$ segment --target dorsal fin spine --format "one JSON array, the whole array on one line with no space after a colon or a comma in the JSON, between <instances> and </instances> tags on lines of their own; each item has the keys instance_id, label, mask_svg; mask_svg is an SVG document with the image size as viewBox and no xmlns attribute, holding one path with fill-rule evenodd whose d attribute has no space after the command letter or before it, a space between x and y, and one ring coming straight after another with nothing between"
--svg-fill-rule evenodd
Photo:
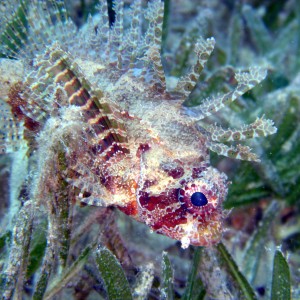
<instances>
[{"instance_id":1,"label":"dorsal fin spine","mask_svg":"<svg viewBox=\"0 0 300 300\"><path fill-rule=\"evenodd\" d=\"M56 46L50 53L51 67L47 68L46 71L50 76L54 77L54 80L58 85L60 81L68 94L69 104L79 106L88 122L93 128L95 132L101 133L109 130L109 135L113 137L113 140L117 143L127 143L127 139L123 121L117 118L110 106L104 100L104 96L102 91L94 91L91 84L89 82L84 76L80 70L79 66L71 59L70 55L65 52ZM102 143L101 142L98 136L98 143Z\"/></svg>"}]
</instances>

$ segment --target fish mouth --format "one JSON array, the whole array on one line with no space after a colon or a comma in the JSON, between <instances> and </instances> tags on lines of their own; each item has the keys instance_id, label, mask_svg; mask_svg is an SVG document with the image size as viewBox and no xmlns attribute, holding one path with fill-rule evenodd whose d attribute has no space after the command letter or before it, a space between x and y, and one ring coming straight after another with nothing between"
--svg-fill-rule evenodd
<instances>
[{"instance_id":1,"label":"fish mouth","mask_svg":"<svg viewBox=\"0 0 300 300\"><path fill-rule=\"evenodd\" d=\"M182 248L186 248L190 245L199 246L211 246L218 243L222 239L223 218L222 214L218 213L214 213L216 214L211 215L210 219L204 221L198 217L188 217L186 223L178 225L173 231L173 237L181 241ZM170 229L169 231L166 235L170 234Z\"/></svg>"},{"instance_id":2,"label":"fish mouth","mask_svg":"<svg viewBox=\"0 0 300 300\"><path fill-rule=\"evenodd\" d=\"M192 221L188 221L187 223L178 224L174 227L163 226L159 229L154 231L158 232L157 233L165 235L173 239L181 241L181 247L184 249L190 245L197 246L211 246L221 241L222 235L222 230L223 226L222 222L222 218L216 216L215 220L211 220L210 222L203 223L196 219Z\"/></svg>"}]
</instances>

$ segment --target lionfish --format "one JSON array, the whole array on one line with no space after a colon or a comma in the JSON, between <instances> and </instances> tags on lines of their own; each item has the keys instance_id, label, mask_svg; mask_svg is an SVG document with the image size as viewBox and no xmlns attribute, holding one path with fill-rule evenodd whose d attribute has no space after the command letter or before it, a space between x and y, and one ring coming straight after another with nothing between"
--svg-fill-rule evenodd
<instances>
[{"instance_id":1,"label":"lionfish","mask_svg":"<svg viewBox=\"0 0 300 300\"><path fill-rule=\"evenodd\" d=\"M265 78L266 72L258 67L235 74L237 85L233 91L203 100L196 109L197 113L192 115L181 105L194 89L203 68L214 48L215 38L198 38L194 46L196 61L189 71L172 86L165 75L161 59L162 29L164 13L164 3L158 0L152 0L145 6L142 0L135 0L125 12L123 0L114 0L115 21L111 24L108 15L108 3L104 0L100 0L97 7L99 14L94 17L89 16L86 25L78 29L68 15L62 0L54 1L23 0L16 5L8 4L2 20L1 50L2 54L1 65L1 134L0 151L7 154L26 146L28 156L35 162L26 182L30 198L40 201L47 201L47 195L59 193L61 182L76 191L75 200L87 205L107 207L113 206L135 219L148 225L153 231L181 241L183 249L190 245L207 246L219 242L222 234L224 214L222 204L228 192L228 183L226 175L210 165L210 150L228 157L251 161L259 160L249 147L240 145L230 146L223 143L272 134L276 132L273 122L262 117L253 123L238 129L224 129L216 125L200 126L199 121L215 113L251 89Z\"/></svg>"}]
</instances>

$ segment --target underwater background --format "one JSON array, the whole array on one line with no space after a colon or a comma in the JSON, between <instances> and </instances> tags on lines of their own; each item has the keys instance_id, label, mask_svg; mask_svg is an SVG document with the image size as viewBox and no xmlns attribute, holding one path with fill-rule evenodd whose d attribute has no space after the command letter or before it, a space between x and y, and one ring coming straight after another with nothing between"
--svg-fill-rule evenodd
<instances>
[{"instance_id":1,"label":"underwater background","mask_svg":"<svg viewBox=\"0 0 300 300\"><path fill-rule=\"evenodd\" d=\"M300 177L300 4L298 0L276 1L238 1L214 0L208 1L166 0L162 44L162 56L166 75L178 77L182 75L191 64L192 43L199 36L216 38L216 47L199 79L198 87L184 104L189 107L199 104L202 99L217 92L226 92L232 88L234 71L252 66L262 66L268 70L267 79L210 119L212 123L217 121L227 127L235 127L252 122L258 116L264 115L273 120L278 130L274 135L249 141L249 145L259 156L262 162L256 163L234 160L211 153L212 165L227 174L231 182L228 195L223 205L226 211L225 228L221 244L207 248L191 246L184 250L180 247L180 243L163 236L150 232L148 227L133 220L115 209L73 206L66 202L60 213L59 226L62 247L61 260L60 268L50 272L52 261L47 246L51 237L48 233L47 214L44 209L27 209L32 205L21 190L17 196L14 186L22 175L18 169L19 159L17 155L0 155L0 289L5 299L218 299L300 299L300 220L299 215ZM85 25L89 13L97 14L96 1L65 1L68 13L78 27ZM5 17L11 19L0 1L1 21L0 31L5 30ZM109 1L110 22L114 21L114 14ZM6 43L2 34L0 43ZM128 7L130 1L124 1Z\"/></svg>"}]
</instances>

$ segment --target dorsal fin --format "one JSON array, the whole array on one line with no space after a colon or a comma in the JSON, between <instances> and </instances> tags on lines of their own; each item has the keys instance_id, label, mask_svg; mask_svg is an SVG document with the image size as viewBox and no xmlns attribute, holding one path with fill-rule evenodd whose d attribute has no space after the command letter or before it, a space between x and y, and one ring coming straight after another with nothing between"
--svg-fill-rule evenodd
<instances>
[{"instance_id":1,"label":"dorsal fin","mask_svg":"<svg viewBox=\"0 0 300 300\"><path fill-rule=\"evenodd\" d=\"M62 50L58 44L54 43L51 47L48 47L44 54L38 57L33 66L34 70L27 77L23 86L16 92L20 100L10 103L14 110L19 110L18 118L24 120L26 125L27 118L39 126L33 126L34 130L42 128L49 117L60 115L59 111L60 107L66 107L70 105L79 107L84 120L89 124L89 131L91 131L89 141L91 151L94 155L98 155L104 161L108 160L117 153L129 153L127 145L127 139L126 132L120 109L115 105L113 106L106 101L106 97L102 91L94 89L83 73L73 59L70 54ZM31 132L31 127L25 126Z\"/></svg>"},{"instance_id":2,"label":"dorsal fin","mask_svg":"<svg viewBox=\"0 0 300 300\"><path fill-rule=\"evenodd\" d=\"M72 60L71 56L56 45L54 48L50 49L49 58L49 65L45 70L49 77L53 78L55 84L63 87L67 95L69 104L77 106L81 108L83 116L92 128L96 136L93 151L102 152L112 145L115 150L122 149L125 151L127 140L124 124L121 118L118 117L119 108L115 107L113 108L105 101L105 97L102 91L98 91L93 89L91 84L85 77L77 64Z\"/></svg>"},{"instance_id":3,"label":"dorsal fin","mask_svg":"<svg viewBox=\"0 0 300 300\"><path fill-rule=\"evenodd\" d=\"M0 38L0 55L7 57L18 58L24 59L28 58L32 59L34 55L40 52L55 39L66 44L71 45L74 40L74 33L77 29L73 22L69 20L66 11L63 0L53 0L43 1L33 0L29 1L21 0L17 6L13 0L13 2L5 4L7 13L2 15L0 11L0 17L6 20L6 24L1 33Z\"/></svg>"}]
</instances>

